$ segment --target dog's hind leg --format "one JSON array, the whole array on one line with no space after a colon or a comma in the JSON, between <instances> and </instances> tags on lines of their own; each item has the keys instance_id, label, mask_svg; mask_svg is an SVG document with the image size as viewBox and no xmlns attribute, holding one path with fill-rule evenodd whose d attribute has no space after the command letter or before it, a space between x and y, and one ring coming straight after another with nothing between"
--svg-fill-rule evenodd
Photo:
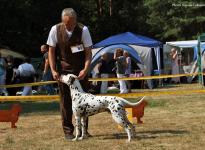
<instances>
[{"instance_id":1,"label":"dog's hind leg","mask_svg":"<svg viewBox=\"0 0 205 150\"><path fill-rule=\"evenodd\" d=\"M135 138L135 134L136 134L135 130L135 126L127 119L127 123L129 127L131 130L131 135L134 139Z\"/></svg>"},{"instance_id":2,"label":"dog's hind leg","mask_svg":"<svg viewBox=\"0 0 205 150\"><path fill-rule=\"evenodd\" d=\"M80 136L81 124L81 117L79 116L75 116L75 120L76 126L75 127L76 131L76 135L74 139L71 141L75 141L78 140Z\"/></svg>"},{"instance_id":3,"label":"dog's hind leg","mask_svg":"<svg viewBox=\"0 0 205 150\"><path fill-rule=\"evenodd\" d=\"M131 131L129 131L131 135L130 136L134 138L135 136L135 127L129 120L125 114L124 119L124 121L126 126L124 127L126 131L126 127L127 128ZM128 132L127 131L127 133L128 133ZM128 135L128 137L129 137L129 136ZM129 142L129 139L128 140ZM131 140L131 139L130 138L130 140Z\"/></svg>"},{"instance_id":4,"label":"dog's hind leg","mask_svg":"<svg viewBox=\"0 0 205 150\"><path fill-rule=\"evenodd\" d=\"M131 140L131 134L132 136L131 131L132 130L126 127L125 130L127 132L128 138L127 142L130 142Z\"/></svg>"},{"instance_id":5,"label":"dog's hind leg","mask_svg":"<svg viewBox=\"0 0 205 150\"><path fill-rule=\"evenodd\" d=\"M119 112L117 111L111 111L113 119L114 119L116 123L117 123L124 128L127 133L128 137L128 142L132 141L131 140L131 137L132 133L131 135L132 130L129 125L130 124L131 124L127 118L125 113L124 112L124 111Z\"/></svg>"}]
</instances>

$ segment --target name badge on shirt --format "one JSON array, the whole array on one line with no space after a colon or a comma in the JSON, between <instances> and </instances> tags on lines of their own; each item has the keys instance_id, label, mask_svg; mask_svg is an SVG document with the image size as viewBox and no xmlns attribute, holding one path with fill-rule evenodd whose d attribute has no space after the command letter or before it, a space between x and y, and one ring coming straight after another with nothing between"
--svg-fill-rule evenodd
<instances>
[{"instance_id":1,"label":"name badge on shirt","mask_svg":"<svg viewBox=\"0 0 205 150\"><path fill-rule=\"evenodd\" d=\"M77 53L83 51L84 51L84 49L83 44L82 44L75 46L71 46L71 49L72 53Z\"/></svg>"}]
</instances>

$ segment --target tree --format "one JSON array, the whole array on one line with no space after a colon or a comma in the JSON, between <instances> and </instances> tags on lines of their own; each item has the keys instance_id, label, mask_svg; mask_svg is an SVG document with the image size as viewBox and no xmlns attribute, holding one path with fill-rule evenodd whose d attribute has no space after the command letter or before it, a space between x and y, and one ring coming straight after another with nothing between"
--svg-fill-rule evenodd
<instances>
[{"instance_id":1,"label":"tree","mask_svg":"<svg viewBox=\"0 0 205 150\"><path fill-rule=\"evenodd\" d=\"M40 45L46 43L47 38L52 25L59 23L61 18L60 15L63 8L72 7L78 12L78 21L88 26L92 36L93 42L95 43L114 34L117 34L128 31L147 36L158 39L162 41L177 40L192 39L196 39L197 35L198 35L205 31L205 14L204 7L199 5L204 3L202 0L179 0L181 1L173 0L162 1L160 0L84 0L62 0L56 1L44 0L40 1L32 0L0 0L0 45L5 45L26 55L34 57L41 55L39 49Z\"/></svg>"},{"instance_id":2,"label":"tree","mask_svg":"<svg viewBox=\"0 0 205 150\"><path fill-rule=\"evenodd\" d=\"M145 0L145 4L144 5L147 10L148 14L147 23L149 26L149 32L156 37L163 41L170 40L181 40L196 39L198 34L201 33L205 30L205 28L203 25L205 22L203 7L199 7L195 5L196 1L191 0L187 1L176 1L171 0L163 1L163 3L159 0Z\"/></svg>"}]
</instances>

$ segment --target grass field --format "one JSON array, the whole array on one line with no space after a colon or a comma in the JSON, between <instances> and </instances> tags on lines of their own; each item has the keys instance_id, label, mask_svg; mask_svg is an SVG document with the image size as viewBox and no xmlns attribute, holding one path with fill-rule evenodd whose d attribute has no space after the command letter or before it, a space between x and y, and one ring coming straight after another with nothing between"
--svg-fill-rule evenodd
<instances>
[{"instance_id":1,"label":"grass field","mask_svg":"<svg viewBox=\"0 0 205 150\"><path fill-rule=\"evenodd\" d=\"M205 149L205 95L201 94L192 94L184 96L173 96L147 97L146 99L150 105L145 110L145 115L143 119L144 123L136 126L137 137L129 143L126 143L127 136L124 131L118 130L117 126L108 113L103 113L90 117L89 127L89 131L94 137L78 142L71 142L64 140L61 125L61 120L58 107L58 102L25 102L21 103L24 110L20 117L18 124L17 122L18 129L11 129L9 123L0 123L0 149L5 150L29 150L33 149L36 150L77 150L81 149L94 150L128 150L136 149L145 150L201 150ZM169 87L169 90L185 90L196 85L181 85L183 86ZM8 107L11 103L0 103L0 109ZM164 88L156 90L168 90Z\"/></svg>"}]
</instances>

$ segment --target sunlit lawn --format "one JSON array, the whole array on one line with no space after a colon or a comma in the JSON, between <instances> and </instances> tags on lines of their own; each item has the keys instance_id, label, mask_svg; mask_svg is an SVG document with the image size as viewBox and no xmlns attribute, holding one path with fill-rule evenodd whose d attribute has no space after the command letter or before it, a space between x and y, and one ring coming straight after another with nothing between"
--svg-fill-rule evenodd
<instances>
[{"instance_id":1,"label":"sunlit lawn","mask_svg":"<svg viewBox=\"0 0 205 150\"><path fill-rule=\"evenodd\" d=\"M16 129L11 129L9 123L0 123L0 149L5 150L25 150L29 149L46 150L57 150L64 149L68 150L79 149L105 149L109 150L128 149L144 149L149 150L154 149L165 150L169 149L176 150L203 150L205 146L205 95L201 94L191 94L184 96L171 96L149 97L145 98L149 102L149 106L145 110L145 115L143 119L144 123L136 126L137 136L131 143L126 143L127 136L123 130L118 130L117 126L108 113L103 113L90 117L89 127L89 131L94 137L78 142L71 142L64 140L61 125L61 118L59 112L58 102L22 102L23 111L17 124L18 128ZM192 85L182 85L172 86L168 88L156 89L157 90L183 90L195 87L198 88L196 84ZM3 109L7 108L12 103L4 103L0 103L0 108ZM139 92L143 90L135 90Z\"/></svg>"}]
</instances>

